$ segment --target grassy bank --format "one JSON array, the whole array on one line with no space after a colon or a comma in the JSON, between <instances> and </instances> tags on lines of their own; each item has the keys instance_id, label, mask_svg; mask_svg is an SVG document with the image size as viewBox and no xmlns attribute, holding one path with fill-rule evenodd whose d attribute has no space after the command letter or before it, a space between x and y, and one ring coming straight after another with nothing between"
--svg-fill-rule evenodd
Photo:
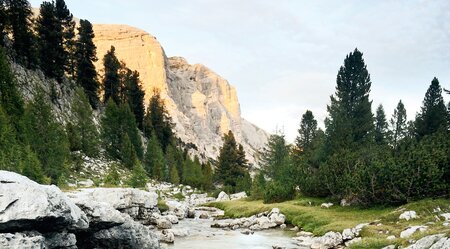
<instances>
[{"instance_id":1,"label":"grassy bank","mask_svg":"<svg viewBox=\"0 0 450 249\"><path fill-rule=\"evenodd\" d=\"M394 244L401 245L406 245L407 241L403 239L399 239L400 232L413 225L425 225L429 226L429 231L418 234L410 238L415 239L422 237L427 234L444 233L450 236L450 227L443 226L443 217L437 220L436 215L433 210L438 207L444 212L450 212L450 200L446 199L437 199L433 200L429 199L411 203L398 207L380 207L366 208L333 206L329 209L319 207L326 200L311 198L301 198L299 199L281 203L269 204L264 204L260 201L241 200L224 202L210 203L209 206L213 206L224 210L226 217L232 218L245 217L278 207L286 216L287 222L300 227L306 231L312 232L316 235L321 235L329 231L338 231L342 232L343 229L353 227L361 223L371 223L362 232L363 241L350 247L353 248L380 248L385 245ZM407 221L398 219L399 215L405 210L415 210L420 217L417 219ZM395 235L397 239L389 241L386 238L391 235Z\"/></svg>"}]
</instances>

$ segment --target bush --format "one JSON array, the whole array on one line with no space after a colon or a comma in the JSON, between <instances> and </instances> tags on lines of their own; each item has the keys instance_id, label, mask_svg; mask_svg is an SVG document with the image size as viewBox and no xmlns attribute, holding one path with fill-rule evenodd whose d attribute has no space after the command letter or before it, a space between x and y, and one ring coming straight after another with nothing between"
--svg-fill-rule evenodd
<instances>
[{"instance_id":1,"label":"bush","mask_svg":"<svg viewBox=\"0 0 450 249\"><path fill-rule=\"evenodd\" d=\"M134 166L133 169L131 177L129 181L129 185L134 188L142 188L146 185L148 178L146 174L146 172L141 163L136 161Z\"/></svg>"},{"instance_id":2,"label":"bush","mask_svg":"<svg viewBox=\"0 0 450 249\"><path fill-rule=\"evenodd\" d=\"M268 183L267 182L266 187L264 193L263 202L266 203L274 203L281 202L292 199L294 196L294 189L290 187L287 185L279 183L279 182L272 181Z\"/></svg>"}]
</instances>

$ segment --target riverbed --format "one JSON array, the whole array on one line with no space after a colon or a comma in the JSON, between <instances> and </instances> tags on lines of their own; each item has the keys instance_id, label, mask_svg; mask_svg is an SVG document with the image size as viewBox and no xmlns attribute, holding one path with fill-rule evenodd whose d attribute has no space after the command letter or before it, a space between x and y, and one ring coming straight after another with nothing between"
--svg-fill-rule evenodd
<instances>
[{"instance_id":1,"label":"riverbed","mask_svg":"<svg viewBox=\"0 0 450 249\"><path fill-rule=\"evenodd\" d=\"M245 230L225 230L218 228L212 228L210 227L213 221L212 219L196 219L186 219L182 220L177 224L173 226L173 229L188 231L189 235L184 237L175 237L175 244L162 244L162 248L173 249L255 249L270 249L275 245L288 249L293 248L297 248L295 244L292 243L292 232L286 231L279 229L272 229L260 231L256 231L252 234L247 235L240 233Z\"/></svg>"}]
</instances>

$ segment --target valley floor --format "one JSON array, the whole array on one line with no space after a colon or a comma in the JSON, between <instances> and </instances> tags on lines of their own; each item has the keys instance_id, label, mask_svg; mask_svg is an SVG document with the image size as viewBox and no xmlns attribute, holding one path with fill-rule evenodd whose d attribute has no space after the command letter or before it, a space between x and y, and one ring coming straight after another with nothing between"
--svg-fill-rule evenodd
<instances>
[{"instance_id":1,"label":"valley floor","mask_svg":"<svg viewBox=\"0 0 450 249\"><path fill-rule=\"evenodd\" d=\"M263 204L262 201L244 200L240 200L211 203L207 205L219 208L225 211L225 217L234 218L245 217L253 215L264 211L268 211L275 207L279 208L282 213L286 215L287 222L299 227L302 230L314 233L314 235L322 235L330 231L342 232L345 228L352 228L361 223L370 223L361 232L362 241L353 244L348 248L381 248L388 245L405 246L410 245L413 239L414 241L431 234L444 234L448 238L450 234L449 217L443 214L450 212L450 199L427 199L411 203L397 207L381 207L367 208L332 206L328 208L320 207L327 200L312 198L300 198L295 200L280 203L268 204ZM426 231L413 233L409 238L400 238L400 233L413 226L427 226ZM415 211L417 214L417 218L408 220L400 219L399 216L406 211Z\"/></svg>"}]
</instances>

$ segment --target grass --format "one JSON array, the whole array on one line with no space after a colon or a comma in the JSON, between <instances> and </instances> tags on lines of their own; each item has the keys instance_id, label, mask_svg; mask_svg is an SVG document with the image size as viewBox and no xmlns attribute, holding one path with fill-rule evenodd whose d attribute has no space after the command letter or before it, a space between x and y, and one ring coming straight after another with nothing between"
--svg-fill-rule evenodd
<instances>
[{"instance_id":1,"label":"grass","mask_svg":"<svg viewBox=\"0 0 450 249\"><path fill-rule=\"evenodd\" d=\"M362 223L371 223L361 233L363 240L359 243L354 244L348 248L354 249L363 248L381 248L387 245L393 244L398 245L408 245L408 239L399 239L400 232L413 225L426 225L430 228L426 232L414 234L410 239L419 239L424 236L430 234L443 233L450 237L450 227L443 226L443 217L438 217L433 211L436 207L440 207L443 212L450 212L450 199L427 199L411 203L398 207L374 207L370 208L352 207L343 207L336 205L329 208L321 208L320 204L329 200L314 198L300 198L295 200L279 203L269 204L265 204L261 201L247 200L241 200L211 203L207 206L213 206L225 210L225 218L232 218L247 217L262 212L270 210L275 207L280 208L281 212L286 215L287 222L297 226L308 232L312 232L316 235L322 235L329 231L337 231L342 232L343 229L350 228ZM420 217L417 219L407 221L398 219L399 215L405 210L415 210ZM391 235L395 235L397 239L391 240L385 239Z\"/></svg>"}]
</instances>

